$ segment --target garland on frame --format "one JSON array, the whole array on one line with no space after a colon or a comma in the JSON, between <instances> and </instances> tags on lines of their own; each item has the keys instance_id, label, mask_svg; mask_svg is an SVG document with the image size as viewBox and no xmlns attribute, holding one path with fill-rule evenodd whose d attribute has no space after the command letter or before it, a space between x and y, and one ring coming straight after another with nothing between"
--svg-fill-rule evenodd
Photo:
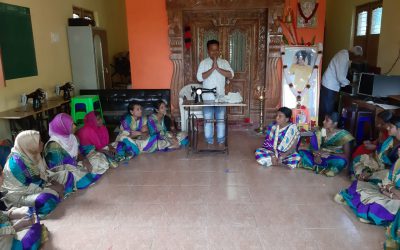
<instances>
[{"instance_id":1,"label":"garland on frame","mask_svg":"<svg viewBox=\"0 0 400 250\"><path fill-rule=\"evenodd\" d=\"M289 77L288 69L288 65L286 64L283 65L283 72L285 79L287 85L288 83L289 88L294 96L296 97L296 101L299 103L301 102L302 98L308 91L311 87L314 87L314 82L309 83L311 79L315 79L317 76L318 71L319 67L322 57L322 46L318 46L318 50L317 54L318 54L314 64L313 67L312 71L303 90L297 90L294 88L294 84L292 82ZM283 45L281 48L281 56L283 57L285 54L285 48Z\"/></svg>"},{"instance_id":2,"label":"garland on frame","mask_svg":"<svg viewBox=\"0 0 400 250\"><path fill-rule=\"evenodd\" d=\"M317 11L319 3L315 3L314 9L313 9L311 14L309 15L311 16L306 17L303 11L300 3L297 3L300 16L304 19L305 23L307 23L313 18Z\"/></svg>"}]
</instances>

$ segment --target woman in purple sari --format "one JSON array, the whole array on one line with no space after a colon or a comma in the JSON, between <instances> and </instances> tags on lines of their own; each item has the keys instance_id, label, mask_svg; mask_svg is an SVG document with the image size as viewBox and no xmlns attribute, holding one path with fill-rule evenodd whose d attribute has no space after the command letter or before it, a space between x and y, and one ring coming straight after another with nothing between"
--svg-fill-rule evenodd
<instances>
[{"instance_id":1,"label":"woman in purple sari","mask_svg":"<svg viewBox=\"0 0 400 250\"><path fill-rule=\"evenodd\" d=\"M73 185L64 188L72 190L73 189L84 189L99 179L101 175L92 173L92 166L89 160L86 158L78 162L79 145L78 141L74 134L75 126L71 117L68 114L62 113L56 116L49 124L49 132L50 138L45 147L44 152L44 156L49 170L54 173L65 173L70 180L71 176Z\"/></svg>"},{"instance_id":2,"label":"woman in purple sari","mask_svg":"<svg viewBox=\"0 0 400 250\"><path fill-rule=\"evenodd\" d=\"M61 174L47 172L45 163L41 157L41 153L43 148L43 144L40 140L40 135L38 131L29 130L21 132L16 138L15 143L4 169L4 178L1 190L5 194L3 199L8 207L22 207L24 206L36 208L36 212L41 216L45 216L55 209L60 200L65 194L64 186L68 186L68 179L63 178Z\"/></svg>"}]
</instances>

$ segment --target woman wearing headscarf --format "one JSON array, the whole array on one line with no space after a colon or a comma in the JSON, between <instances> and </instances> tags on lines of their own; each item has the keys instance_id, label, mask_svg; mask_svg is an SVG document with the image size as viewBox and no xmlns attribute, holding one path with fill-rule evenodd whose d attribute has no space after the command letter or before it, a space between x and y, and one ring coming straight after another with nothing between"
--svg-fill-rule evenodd
<instances>
[{"instance_id":1,"label":"woman wearing headscarf","mask_svg":"<svg viewBox=\"0 0 400 250\"><path fill-rule=\"evenodd\" d=\"M84 121L84 126L78 130L76 134L79 140L80 146L80 151L84 156L88 158L90 162L93 167L92 173L103 174L110 166L117 167L118 165L117 161L122 160L124 157L123 147L124 147L122 142L117 142L115 146L109 143L109 136L107 128L103 124L102 118L100 114L93 111L85 115Z\"/></svg>"},{"instance_id":2,"label":"woman wearing headscarf","mask_svg":"<svg viewBox=\"0 0 400 250\"><path fill-rule=\"evenodd\" d=\"M39 132L31 130L20 132L15 140L15 144L9 156L3 172L4 176L2 187L2 192L5 193L3 200L8 207L19 207L26 206L35 208L39 215L45 216L55 209L60 200L64 195L65 190L63 185L67 183L68 179L63 183L61 177L56 174L47 173L45 163L41 156L43 145L41 141Z\"/></svg>"},{"instance_id":3,"label":"woman wearing headscarf","mask_svg":"<svg viewBox=\"0 0 400 250\"><path fill-rule=\"evenodd\" d=\"M75 126L72 119L68 114L62 113L56 115L49 125L49 134L50 138L45 146L44 155L45 160L50 171L54 173L67 171L72 173L74 181L74 188L83 189L87 187L99 179L100 175L95 173L91 173L92 169L92 165L88 159L84 159L78 162L79 144L77 139L74 134Z\"/></svg>"}]
</instances>

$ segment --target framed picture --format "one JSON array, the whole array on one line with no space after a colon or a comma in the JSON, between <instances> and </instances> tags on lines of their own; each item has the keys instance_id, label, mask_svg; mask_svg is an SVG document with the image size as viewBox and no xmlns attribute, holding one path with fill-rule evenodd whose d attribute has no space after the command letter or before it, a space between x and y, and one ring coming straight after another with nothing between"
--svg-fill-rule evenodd
<instances>
[{"instance_id":1,"label":"framed picture","mask_svg":"<svg viewBox=\"0 0 400 250\"><path fill-rule=\"evenodd\" d=\"M4 72L2 60L2 51L0 46L0 88L3 87L5 87L5 81Z\"/></svg>"},{"instance_id":2,"label":"framed picture","mask_svg":"<svg viewBox=\"0 0 400 250\"><path fill-rule=\"evenodd\" d=\"M317 17L316 13L318 8L318 4L316 0L299 0L297 8L298 8L297 19L297 27L300 28L315 28L317 25Z\"/></svg>"},{"instance_id":3,"label":"framed picture","mask_svg":"<svg viewBox=\"0 0 400 250\"><path fill-rule=\"evenodd\" d=\"M322 55L322 47L314 46L284 46L281 48L282 60L282 106L283 106L293 109L301 109L304 111L299 119L293 117L294 122L299 123L299 122L308 124L317 123L318 115L320 66Z\"/></svg>"}]
</instances>

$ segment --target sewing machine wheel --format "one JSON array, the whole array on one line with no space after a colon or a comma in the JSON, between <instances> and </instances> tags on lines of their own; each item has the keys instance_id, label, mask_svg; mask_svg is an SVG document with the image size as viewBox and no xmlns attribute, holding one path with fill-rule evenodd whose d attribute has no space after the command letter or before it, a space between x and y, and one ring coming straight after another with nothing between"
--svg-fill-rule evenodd
<instances>
[{"instance_id":1,"label":"sewing machine wheel","mask_svg":"<svg viewBox=\"0 0 400 250\"><path fill-rule=\"evenodd\" d=\"M202 90L203 89L200 88L196 89L196 93L197 95L201 95L202 94Z\"/></svg>"}]
</instances>

